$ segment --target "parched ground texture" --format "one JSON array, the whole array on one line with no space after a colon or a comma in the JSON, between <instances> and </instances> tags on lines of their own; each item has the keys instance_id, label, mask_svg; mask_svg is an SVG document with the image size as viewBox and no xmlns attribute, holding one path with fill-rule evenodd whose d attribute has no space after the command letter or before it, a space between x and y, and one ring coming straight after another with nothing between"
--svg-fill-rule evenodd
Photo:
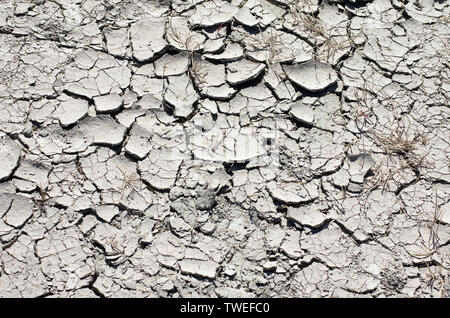
<instances>
[{"instance_id":1,"label":"parched ground texture","mask_svg":"<svg viewBox=\"0 0 450 318\"><path fill-rule=\"evenodd\" d=\"M450 146L450 3L444 0L212 0L139 1L135 0L0 0L0 297L447 297L450 292Z\"/></svg>"}]
</instances>

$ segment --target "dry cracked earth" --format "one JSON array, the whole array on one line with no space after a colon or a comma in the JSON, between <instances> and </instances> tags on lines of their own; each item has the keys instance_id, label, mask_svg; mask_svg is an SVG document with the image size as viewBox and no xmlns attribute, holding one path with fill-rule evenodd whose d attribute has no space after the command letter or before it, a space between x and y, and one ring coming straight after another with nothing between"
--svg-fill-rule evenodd
<instances>
[{"instance_id":1,"label":"dry cracked earth","mask_svg":"<svg viewBox=\"0 0 450 318\"><path fill-rule=\"evenodd\" d=\"M136 0L0 0L0 297L448 297L450 272L450 121L450 4L444 0L211 0L140 1Z\"/></svg>"}]
</instances>

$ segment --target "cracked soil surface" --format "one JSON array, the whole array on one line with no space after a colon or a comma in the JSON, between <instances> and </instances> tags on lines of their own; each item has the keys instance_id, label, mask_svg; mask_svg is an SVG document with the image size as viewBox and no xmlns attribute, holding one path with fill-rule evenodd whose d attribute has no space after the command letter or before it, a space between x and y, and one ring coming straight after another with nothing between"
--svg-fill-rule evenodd
<instances>
[{"instance_id":1,"label":"cracked soil surface","mask_svg":"<svg viewBox=\"0 0 450 318\"><path fill-rule=\"evenodd\" d=\"M0 0L0 297L448 297L450 290L450 2L442 0L142 0Z\"/></svg>"}]
</instances>

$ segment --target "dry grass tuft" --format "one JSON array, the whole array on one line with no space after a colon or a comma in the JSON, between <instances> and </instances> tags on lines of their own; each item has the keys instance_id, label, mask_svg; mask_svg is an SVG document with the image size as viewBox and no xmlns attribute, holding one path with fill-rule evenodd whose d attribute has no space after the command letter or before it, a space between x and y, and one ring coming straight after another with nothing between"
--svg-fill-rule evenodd
<instances>
[{"instance_id":1,"label":"dry grass tuft","mask_svg":"<svg viewBox=\"0 0 450 318\"><path fill-rule=\"evenodd\" d=\"M124 197L125 193L127 189L138 192L141 189L137 188L137 185L141 180L140 176L136 173L132 173L129 177L124 171L124 170L117 166L116 166L122 174L123 176L123 183L121 188L120 191L121 197L120 195L119 203Z\"/></svg>"},{"instance_id":2,"label":"dry grass tuft","mask_svg":"<svg viewBox=\"0 0 450 318\"><path fill-rule=\"evenodd\" d=\"M193 55L192 53L191 58L190 67L189 72L194 83L198 85L202 85L205 83L208 72L204 70L201 66L201 60L200 62L201 57Z\"/></svg>"},{"instance_id":3,"label":"dry grass tuft","mask_svg":"<svg viewBox=\"0 0 450 318\"><path fill-rule=\"evenodd\" d=\"M441 298L449 296L446 288L448 276L443 273L442 266L439 261L437 262L434 260L444 260L448 258L448 256L441 253L439 249L440 245L440 238L438 234L440 223L439 219L442 212L438 204L437 191L435 187L435 197L433 218L427 225L430 232L427 244L429 245L424 247L427 252L421 253L411 253L410 255L419 259L426 259L425 263L428 271L426 284L432 289L436 283L439 284L439 290Z\"/></svg>"}]
</instances>

